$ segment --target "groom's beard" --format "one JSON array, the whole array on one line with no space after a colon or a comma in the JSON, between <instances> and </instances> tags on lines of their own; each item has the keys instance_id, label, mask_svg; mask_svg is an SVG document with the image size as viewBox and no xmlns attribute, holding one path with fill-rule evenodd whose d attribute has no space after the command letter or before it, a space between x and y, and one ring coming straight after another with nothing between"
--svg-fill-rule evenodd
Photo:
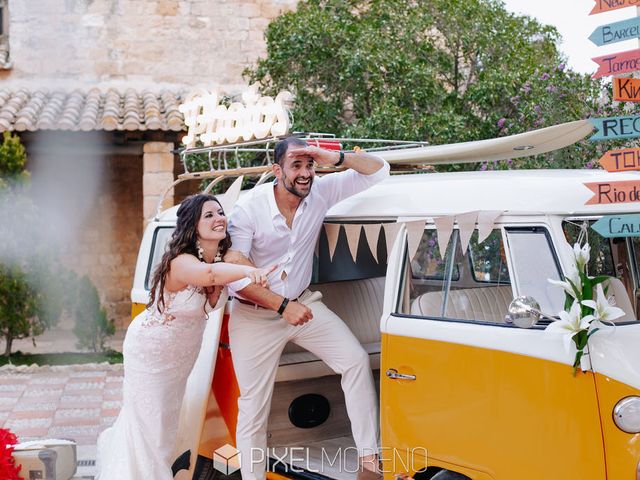
<instances>
[{"instance_id":1,"label":"groom's beard","mask_svg":"<svg viewBox=\"0 0 640 480\"><path fill-rule=\"evenodd\" d=\"M297 189L295 181L290 181L284 172L283 173L282 178L282 182L285 189L292 194L302 199L309 195L314 178L311 176L309 178L308 191L304 192Z\"/></svg>"}]
</instances>

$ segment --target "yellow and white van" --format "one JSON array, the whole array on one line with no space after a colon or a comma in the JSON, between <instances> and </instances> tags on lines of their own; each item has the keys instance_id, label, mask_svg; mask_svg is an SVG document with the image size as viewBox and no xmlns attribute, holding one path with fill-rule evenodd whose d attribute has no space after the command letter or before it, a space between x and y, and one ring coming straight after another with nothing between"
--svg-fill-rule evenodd
<instances>
[{"instance_id":1,"label":"yellow and white van","mask_svg":"<svg viewBox=\"0 0 640 480\"><path fill-rule=\"evenodd\" d=\"M311 289L322 292L324 302L348 324L369 355L379 388L382 457L386 480L402 474L419 479L538 480L543 479L640 479L640 237L603 238L589 226L604 215L639 212L639 202L589 205L593 193L585 184L640 180L640 172L609 173L595 169L400 174L331 208L319 240ZM339 377L312 354L289 344L280 360L269 423L270 477L353 479L356 460ZM210 314L202 350L187 387L176 454L176 478L211 479L215 468L233 458L237 393L226 329L229 314L221 309ZM626 315L592 336L581 370L573 374L574 351L567 350L559 336L544 331L550 320L541 320L530 328L516 328L507 315L512 300L523 295L535 298L543 312L556 316L564 307L564 293L547 279L561 279L571 263L569 248L577 239L588 240L592 248L590 275L610 275L608 292ZM576 122L513 137L450 146L406 148L379 152L393 164L437 163L494 160L553 150L577 141L592 131L588 122ZM175 224L176 206L162 213L148 225L141 246L132 294L134 316L147 301L150 275ZM233 193L221 196L228 209Z\"/></svg>"}]
</instances>

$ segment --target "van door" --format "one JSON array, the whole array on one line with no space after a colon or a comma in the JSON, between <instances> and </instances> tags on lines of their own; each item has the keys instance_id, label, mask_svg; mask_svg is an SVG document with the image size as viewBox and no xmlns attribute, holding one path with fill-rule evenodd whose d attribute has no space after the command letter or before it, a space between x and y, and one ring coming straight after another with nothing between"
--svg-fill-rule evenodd
<instances>
[{"instance_id":1,"label":"van door","mask_svg":"<svg viewBox=\"0 0 640 480\"><path fill-rule=\"evenodd\" d=\"M445 255L440 255L435 227L427 226L415 256L409 260L405 235L397 238L397 254L389 257L388 277L396 283L385 290L385 306L392 306L382 324L381 405L382 454L386 473L411 473L429 466L455 471L474 479L494 478L498 480L554 478L605 479L604 455L593 375L589 373L572 376L572 355L565 351L561 340L544 332L542 327L523 330L506 324L503 319L514 290L536 287L550 299L555 294L546 290L547 279L561 277L547 229L497 229L479 243L475 231L468 247L463 253L457 231L453 234ZM411 462L400 462L408 456Z\"/></svg>"}]
</instances>

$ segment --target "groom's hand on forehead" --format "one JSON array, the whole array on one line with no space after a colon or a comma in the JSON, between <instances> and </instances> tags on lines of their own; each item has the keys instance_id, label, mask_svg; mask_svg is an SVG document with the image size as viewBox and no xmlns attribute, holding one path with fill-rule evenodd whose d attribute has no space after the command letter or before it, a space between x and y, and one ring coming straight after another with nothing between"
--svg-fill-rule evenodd
<instances>
[{"instance_id":1,"label":"groom's hand on forehead","mask_svg":"<svg viewBox=\"0 0 640 480\"><path fill-rule=\"evenodd\" d=\"M316 147L309 146L305 147L293 147L288 150L287 155L291 160L306 159L310 159L320 166L334 166L339 157L340 153Z\"/></svg>"}]
</instances>

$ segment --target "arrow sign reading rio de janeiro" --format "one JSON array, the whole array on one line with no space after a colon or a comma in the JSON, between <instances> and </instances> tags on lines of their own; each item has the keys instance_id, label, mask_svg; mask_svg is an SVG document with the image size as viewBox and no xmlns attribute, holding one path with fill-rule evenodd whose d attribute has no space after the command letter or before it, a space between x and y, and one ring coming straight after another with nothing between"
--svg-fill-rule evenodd
<instances>
[{"instance_id":1,"label":"arrow sign reading rio de janeiro","mask_svg":"<svg viewBox=\"0 0 640 480\"><path fill-rule=\"evenodd\" d=\"M619 9L634 6L640 6L640 0L595 0L595 5L590 14L591 15L600 13Z\"/></svg>"},{"instance_id":2,"label":"arrow sign reading rio de janeiro","mask_svg":"<svg viewBox=\"0 0 640 480\"><path fill-rule=\"evenodd\" d=\"M629 148L631 149L614 150L607 152L598 162L609 172L616 172L640 170L640 148Z\"/></svg>"},{"instance_id":3,"label":"arrow sign reading rio de janeiro","mask_svg":"<svg viewBox=\"0 0 640 480\"><path fill-rule=\"evenodd\" d=\"M590 141L621 139L640 137L640 116L630 116L626 117L592 118L590 121L598 131L590 137Z\"/></svg>"},{"instance_id":4,"label":"arrow sign reading rio de janeiro","mask_svg":"<svg viewBox=\"0 0 640 480\"><path fill-rule=\"evenodd\" d=\"M589 38L592 42L598 46L608 45L611 44L640 37L640 17L636 17L630 19L598 27L594 31Z\"/></svg>"},{"instance_id":5,"label":"arrow sign reading rio de janeiro","mask_svg":"<svg viewBox=\"0 0 640 480\"><path fill-rule=\"evenodd\" d=\"M584 184L587 188L595 194L584 204L586 205L601 205L625 203L640 203L640 180L631 180L629 181L601 182L593 182Z\"/></svg>"},{"instance_id":6,"label":"arrow sign reading rio de janeiro","mask_svg":"<svg viewBox=\"0 0 640 480\"><path fill-rule=\"evenodd\" d=\"M640 237L640 215L632 214L634 215L613 215L605 216L593 224L591 228L593 229L605 238L622 237Z\"/></svg>"},{"instance_id":7,"label":"arrow sign reading rio de janeiro","mask_svg":"<svg viewBox=\"0 0 640 480\"><path fill-rule=\"evenodd\" d=\"M613 88L614 100L617 101L640 102L640 80L631 78L622 78L618 77L613 79Z\"/></svg>"},{"instance_id":8,"label":"arrow sign reading rio de janeiro","mask_svg":"<svg viewBox=\"0 0 640 480\"><path fill-rule=\"evenodd\" d=\"M599 78L612 75L618 75L626 73L630 73L640 69L640 49L636 49L630 51L607 55L591 59L598 64L598 69L592 78Z\"/></svg>"}]
</instances>

